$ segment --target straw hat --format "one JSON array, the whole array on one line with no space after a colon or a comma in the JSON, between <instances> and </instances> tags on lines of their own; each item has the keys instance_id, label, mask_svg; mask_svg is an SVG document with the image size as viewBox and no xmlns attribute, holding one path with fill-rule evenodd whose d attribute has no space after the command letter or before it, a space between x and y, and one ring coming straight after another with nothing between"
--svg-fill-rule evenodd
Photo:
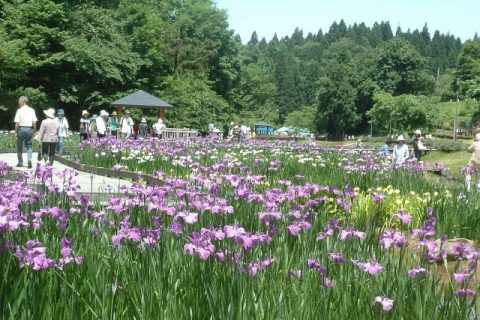
<instances>
[{"instance_id":1,"label":"straw hat","mask_svg":"<svg viewBox=\"0 0 480 320\"><path fill-rule=\"evenodd\" d=\"M405 137L404 139L403 135L399 135L397 139L398 142L403 141L405 141Z\"/></svg>"},{"instance_id":2,"label":"straw hat","mask_svg":"<svg viewBox=\"0 0 480 320\"><path fill-rule=\"evenodd\" d=\"M144 118L142 118L141 121L142 123L146 123L146 119Z\"/></svg>"},{"instance_id":3,"label":"straw hat","mask_svg":"<svg viewBox=\"0 0 480 320\"><path fill-rule=\"evenodd\" d=\"M114 110L112 113L112 116L116 116L117 114L116 110L115 112Z\"/></svg>"},{"instance_id":4,"label":"straw hat","mask_svg":"<svg viewBox=\"0 0 480 320\"><path fill-rule=\"evenodd\" d=\"M421 135L421 130L418 129L414 131L415 134L420 135Z\"/></svg>"},{"instance_id":5,"label":"straw hat","mask_svg":"<svg viewBox=\"0 0 480 320\"><path fill-rule=\"evenodd\" d=\"M87 110L83 110L82 112L82 116L87 115L89 115L89 112Z\"/></svg>"},{"instance_id":6,"label":"straw hat","mask_svg":"<svg viewBox=\"0 0 480 320\"><path fill-rule=\"evenodd\" d=\"M43 111L45 115L49 118L53 119L55 116L55 110L53 108L49 108L49 109Z\"/></svg>"}]
</instances>

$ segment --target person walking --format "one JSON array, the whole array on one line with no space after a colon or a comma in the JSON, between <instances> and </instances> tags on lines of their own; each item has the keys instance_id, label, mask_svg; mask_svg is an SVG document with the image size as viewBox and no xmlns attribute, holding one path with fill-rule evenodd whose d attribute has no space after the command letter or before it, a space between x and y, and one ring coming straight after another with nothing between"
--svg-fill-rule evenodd
<instances>
[{"instance_id":1,"label":"person walking","mask_svg":"<svg viewBox=\"0 0 480 320\"><path fill-rule=\"evenodd\" d=\"M17 139L17 154L18 162L17 167L23 167L23 145L25 145L27 152L28 168L32 168L32 140L35 129L36 129L37 119L34 109L28 106L28 98L25 96L21 96L18 101L19 108L16 113L14 120L15 126L15 135Z\"/></svg>"},{"instance_id":2,"label":"person walking","mask_svg":"<svg viewBox=\"0 0 480 320\"><path fill-rule=\"evenodd\" d=\"M122 139L126 140L130 138L133 133L133 129L134 123L131 117L130 118L130 113L127 109L124 116L120 121L120 125L119 123Z\"/></svg>"},{"instance_id":3,"label":"person walking","mask_svg":"<svg viewBox=\"0 0 480 320\"><path fill-rule=\"evenodd\" d=\"M58 155L63 155L65 138L68 136L68 132L69 126L67 119L65 118L65 114L63 109L58 109L57 113L57 117L56 119L58 126L58 141L56 149L56 153L60 154Z\"/></svg>"},{"instance_id":4,"label":"person walking","mask_svg":"<svg viewBox=\"0 0 480 320\"><path fill-rule=\"evenodd\" d=\"M59 127L58 122L55 118L55 111L52 107L47 110L44 110L44 113L47 118L42 121L38 134L37 139L41 143L42 147L42 153L44 161L47 162L48 158L48 165L52 166L53 164L57 142L58 142Z\"/></svg>"},{"instance_id":5,"label":"person walking","mask_svg":"<svg viewBox=\"0 0 480 320\"><path fill-rule=\"evenodd\" d=\"M146 119L147 118L142 118L141 122L139 126L139 129L140 137L145 138L147 137L148 131L148 125Z\"/></svg>"},{"instance_id":6,"label":"person walking","mask_svg":"<svg viewBox=\"0 0 480 320\"><path fill-rule=\"evenodd\" d=\"M408 146L404 143L405 141L403 135L399 135L397 139L397 143L394 148L393 153L393 161L394 165L400 165L404 163L409 157L409 153Z\"/></svg>"},{"instance_id":7,"label":"person walking","mask_svg":"<svg viewBox=\"0 0 480 320\"><path fill-rule=\"evenodd\" d=\"M115 111L112 112L112 116L110 119L110 130L111 135L117 138L118 123L117 112Z\"/></svg>"},{"instance_id":8,"label":"person walking","mask_svg":"<svg viewBox=\"0 0 480 320\"><path fill-rule=\"evenodd\" d=\"M86 140L89 138L90 126L90 121L88 118L89 114L87 110L83 110L82 112L82 116L80 120L80 131L79 129L80 135L80 139L82 140Z\"/></svg>"},{"instance_id":9,"label":"person walking","mask_svg":"<svg viewBox=\"0 0 480 320\"><path fill-rule=\"evenodd\" d=\"M153 125L153 131L154 137L161 138L162 138L163 131L166 127L161 118L159 118L156 124Z\"/></svg>"},{"instance_id":10,"label":"person walking","mask_svg":"<svg viewBox=\"0 0 480 320\"><path fill-rule=\"evenodd\" d=\"M466 170L465 181L467 191L471 191L471 186L472 174L475 173L477 177L477 190L480 191L480 174L477 172L480 168L480 133L475 134L474 142L468 147L468 152L472 153L471 157L468 163L468 170Z\"/></svg>"},{"instance_id":11,"label":"person walking","mask_svg":"<svg viewBox=\"0 0 480 320\"><path fill-rule=\"evenodd\" d=\"M418 162L420 162L423 149L424 151L425 149L425 147L423 143L423 138L421 134L421 130L417 129L416 131L415 129L413 140L413 147L414 155Z\"/></svg>"}]
</instances>

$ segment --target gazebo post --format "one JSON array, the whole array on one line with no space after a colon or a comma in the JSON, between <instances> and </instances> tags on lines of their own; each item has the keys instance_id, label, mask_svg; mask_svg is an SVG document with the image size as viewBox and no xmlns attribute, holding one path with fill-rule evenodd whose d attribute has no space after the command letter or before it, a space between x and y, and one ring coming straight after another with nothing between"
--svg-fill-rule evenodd
<instances>
[{"instance_id":1,"label":"gazebo post","mask_svg":"<svg viewBox=\"0 0 480 320\"><path fill-rule=\"evenodd\" d=\"M165 108L159 108L158 111L157 117L160 119L165 120Z\"/></svg>"},{"instance_id":2,"label":"gazebo post","mask_svg":"<svg viewBox=\"0 0 480 320\"><path fill-rule=\"evenodd\" d=\"M116 108L117 114L117 119L121 119L122 115L123 117L122 112L122 106L118 105Z\"/></svg>"}]
</instances>

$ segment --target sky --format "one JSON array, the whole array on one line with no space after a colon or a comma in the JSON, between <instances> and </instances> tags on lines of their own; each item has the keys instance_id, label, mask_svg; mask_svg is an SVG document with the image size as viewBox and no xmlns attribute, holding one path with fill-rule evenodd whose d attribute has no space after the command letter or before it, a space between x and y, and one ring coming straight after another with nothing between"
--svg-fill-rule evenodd
<instances>
[{"instance_id":1,"label":"sky","mask_svg":"<svg viewBox=\"0 0 480 320\"><path fill-rule=\"evenodd\" d=\"M360 0L216 0L217 7L227 10L230 27L241 36L243 43L248 42L253 31L257 31L259 38L265 37L269 41L276 31L279 38L287 35L291 35L296 27L302 29L305 37L309 32L316 34L320 28L326 32L334 21L344 20L347 25L355 23L365 22L367 26L371 27L375 21L389 21L394 34L399 25L404 32L408 29L422 29L426 22L431 35L437 30L455 35L464 41L473 38L476 31L480 36L480 0Z\"/></svg>"}]
</instances>

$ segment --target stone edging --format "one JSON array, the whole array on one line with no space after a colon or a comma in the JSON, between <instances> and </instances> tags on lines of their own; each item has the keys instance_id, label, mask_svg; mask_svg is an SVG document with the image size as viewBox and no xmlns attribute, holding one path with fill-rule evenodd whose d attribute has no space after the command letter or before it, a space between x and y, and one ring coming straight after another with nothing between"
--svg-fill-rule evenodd
<instances>
[{"instance_id":1,"label":"stone edging","mask_svg":"<svg viewBox=\"0 0 480 320\"><path fill-rule=\"evenodd\" d=\"M73 161L61 156L55 155L55 160L64 165L72 168L79 171L96 175L105 176L112 178L117 178L119 179L137 181L138 179L138 174L133 172L127 171L118 171L111 169L82 164ZM163 182L153 175L145 174L141 174L141 179L150 184L160 184Z\"/></svg>"},{"instance_id":2,"label":"stone edging","mask_svg":"<svg viewBox=\"0 0 480 320\"><path fill-rule=\"evenodd\" d=\"M133 172L125 171L116 171L111 169L98 167L77 163L66 158L62 156L55 155L55 160L64 165L72 168L76 170L97 175L126 180L138 181L138 174ZM163 182L152 175L145 174L141 174L141 179L150 184L160 184ZM0 154L5 153L16 153L16 149L10 148L0 148ZM71 151L71 148L65 151ZM34 153L36 152L34 149Z\"/></svg>"}]
</instances>

